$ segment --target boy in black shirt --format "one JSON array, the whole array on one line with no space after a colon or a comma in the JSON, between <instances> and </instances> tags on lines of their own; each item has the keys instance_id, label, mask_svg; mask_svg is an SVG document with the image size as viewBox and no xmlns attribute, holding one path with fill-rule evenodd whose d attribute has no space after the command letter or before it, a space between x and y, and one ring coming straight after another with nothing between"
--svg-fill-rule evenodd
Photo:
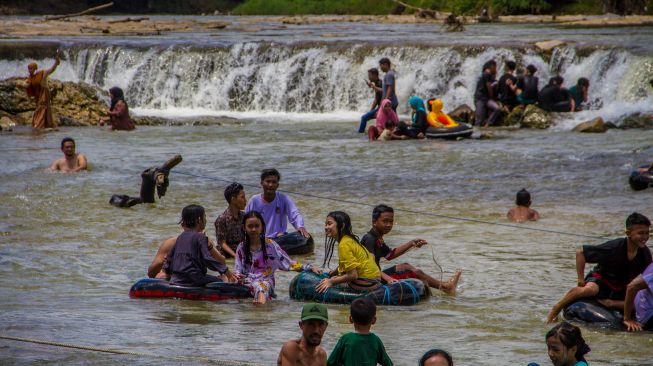
<instances>
[{"instance_id":1,"label":"boy in black shirt","mask_svg":"<svg viewBox=\"0 0 653 366\"><path fill-rule=\"evenodd\" d=\"M373 222L373 227L361 240L361 244L365 246L375 257L376 264L379 265L381 257L390 260L400 256L413 247L419 248L428 243L422 239L414 239L396 248L390 249L383 240L383 236L391 231L394 223L394 210L390 207L386 205L378 205L373 210L372 216ZM385 269L381 272L381 276L384 281L388 283L394 283L397 279L410 278L417 278L428 283L430 287L439 289L444 292L451 295L455 295L458 281L461 274L460 270L456 271L455 273L448 281L444 282L425 274L422 270L418 269L407 263L402 263Z\"/></svg>"},{"instance_id":2,"label":"boy in black shirt","mask_svg":"<svg viewBox=\"0 0 653 366\"><path fill-rule=\"evenodd\" d=\"M578 286L573 288L557 303L553 307L547 316L546 323L554 322L558 314L568 305L582 298L594 297L603 305L610 308L623 309L626 288L629 282L642 273L651 262L651 253L646 244L649 238L650 220L645 216L638 213L633 213L626 219L626 238L615 239L596 246L585 245L576 251L576 266L578 277ZM596 263L595 267L584 277L585 263Z\"/></svg>"},{"instance_id":3,"label":"boy in black shirt","mask_svg":"<svg viewBox=\"0 0 653 366\"><path fill-rule=\"evenodd\" d=\"M505 64L505 72L499 80L498 85L498 95L499 101L511 111L515 106L519 105L515 91L516 91L516 85L518 81L514 74L516 67L516 63L513 61L507 61Z\"/></svg>"}]
</instances>

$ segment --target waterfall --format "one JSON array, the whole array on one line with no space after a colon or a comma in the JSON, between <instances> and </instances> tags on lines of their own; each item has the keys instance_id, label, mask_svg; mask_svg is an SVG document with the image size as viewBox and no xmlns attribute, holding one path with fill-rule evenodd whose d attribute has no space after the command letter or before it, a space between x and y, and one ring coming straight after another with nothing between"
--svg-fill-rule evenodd
<instances>
[{"instance_id":1,"label":"waterfall","mask_svg":"<svg viewBox=\"0 0 653 366\"><path fill-rule=\"evenodd\" d=\"M123 87L132 109L164 113L182 110L188 113L225 113L249 115L257 113L351 115L364 111L370 105L373 94L363 81L369 68L378 67L380 57L390 57L397 74L397 92L400 102L415 94L425 98L437 97L443 100L447 111L463 104L473 105L473 91L483 63L490 59L497 61L501 76L504 60L514 60L520 65L535 64L541 87L555 74L563 76L567 87L573 86L579 77L587 77L591 83L589 93L591 110L577 115L582 119L601 114L605 118L618 118L621 113L650 109L652 99L648 81L653 78L653 57L636 55L622 49L578 49L571 47L556 48L549 58L530 48L502 47L458 47L392 46L371 47L365 44L309 44L240 43L227 47L189 47L179 46L140 48L132 46L75 46L63 49L63 62L53 77L70 81L82 81L107 89L113 86ZM0 78L26 74L25 65L31 60L0 60ZM53 59L37 60L42 67L49 67ZM407 113L406 103L401 103L400 112Z\"/></svg>"}]
</instances>

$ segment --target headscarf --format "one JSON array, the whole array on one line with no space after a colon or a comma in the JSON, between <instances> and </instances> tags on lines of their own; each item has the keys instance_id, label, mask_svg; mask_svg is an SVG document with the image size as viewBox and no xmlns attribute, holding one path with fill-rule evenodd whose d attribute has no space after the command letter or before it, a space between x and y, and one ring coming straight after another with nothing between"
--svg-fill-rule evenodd
<instances>
[{"instance_id":1,"label":"headscarf","mask_svg":"<svg viewBox=\"0 0 653 366\"><path fill-rule=\"evenodd\" d=\"M427 102L429 106L430 112L427 116L427 120L430 125L434 127L439 128L443 127L448 128L456 127L459 125L451 117L446 114L442 112L443 104L440 99L432 99Z\"/></svg>"},{"instance_id":2,"label":"headscarf","mask_svg":"<svg viewBox=\"0 0 653 366\"><path fill-rule=\"evenodd\" d=\"M417 111L421 110L425 113L427 112L426 111L424 107L424 103L422 99L420 97L416 96L411 96L408 101L408 103L411 107ZM415 123L416 121L416 113L414 113L412 117L412 122Z\"/></svg>"},{"instance_id":3,"label":"headscarf","mask_svg":"<svg viewBox=\"0 0 653 366\"><path fill-rule=\"evenodd\" d=\"M111 100L110 111L113 111L114 108L117 103L122 100L126 104L124 100L124 94L122 89L118 87L113 87L108 91L112 94Z\"/></svg>"},{"instance_id":4,"label":"headscarf","mask_svg":"<svg viewBox=\"0 0 653 366\"><path fill-rule=\"evenodd\" d=\"M395 111L390 108L387 112L384 107L387 105L391 105L391 100L387 99L383 99L380 104L378 111L376 115L376 126L381 129L385 129L386 122L391 121L395 125L397 125L399 121L398 117Z\"/></svg>"},{"instance_id":5,"label":"headscarf","mask_svg":"<svg viewBox=\"0 0 653 366\"><path fill-rule=\"evenodd\" d=\"M41 83L43 79L44 75L44 70L33 73L33 75L29 75L26 81L28 85L27 88L27 92L28 96L33 97L37 97L40 93ZM30 63L27 67L30 69L38 70L38 65L35 63Z\"/></svg>"}]
</instances>

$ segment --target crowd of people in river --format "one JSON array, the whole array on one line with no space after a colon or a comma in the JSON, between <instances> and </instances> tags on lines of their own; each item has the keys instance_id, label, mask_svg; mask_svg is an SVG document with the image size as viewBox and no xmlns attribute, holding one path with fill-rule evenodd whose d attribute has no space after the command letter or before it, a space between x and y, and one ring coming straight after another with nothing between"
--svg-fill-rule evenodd
<instances>
[{"instance_id":1,"label":"crowd of people in river","mask_svg":"<svg viewBox=\"0 0 653 366\"><path fill-rule=\"evenodd\" d=\"M516 76L517 64L513 61L505 61L504 74L497 80L497 62L489 59L483 66L481 74L476 83L473 96L475 109L475 125L484 127L496 125L504 113L508 113L520 105L525 106L535 104L547 112L573 112L582 110L588 101L589 80L584 77L579 78L576 84L568 89L564 87L564 79L560 76L554 76L540 91L536 67L530 64L525 67L522 76ZM384 75L382 82L377 68L369 68L366 83L374 92L374 99L369 110L361 117L358 132L364 133L369 120L376 119L376 124L367 128L369 140L421 139L425 137L427 128L457 128L458 123L442 112L443 105L441 99L433 98L424 103L423 99L417 96L411 96L407 102L412 111L411 124L400 121L396 113L399 104L396 92L397 76L388 58L382 58L379 62L379 66Z\"/></svg>"}]
</instances>

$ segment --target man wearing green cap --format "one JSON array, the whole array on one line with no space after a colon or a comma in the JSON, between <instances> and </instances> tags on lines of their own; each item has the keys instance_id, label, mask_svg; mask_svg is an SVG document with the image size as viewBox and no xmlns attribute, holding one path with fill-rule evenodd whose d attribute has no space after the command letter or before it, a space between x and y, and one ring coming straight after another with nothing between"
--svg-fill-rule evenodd
<instances>
[{"instance_id":1,"label":"man wearing green cap","mask_svg":"<svg viewBox=\"0 0 653 366\"><path fill-rule=\"evenodd\" d=\"M325 366L327 361L327 355L325 349L319 346L324 333L328 325L328 314L326 305L314 303L304 304L302 311L299 326L302 331L302 338L288 341L283 345L278 358L277 365L284 366Z\"/></svg>"}]
</instances>

